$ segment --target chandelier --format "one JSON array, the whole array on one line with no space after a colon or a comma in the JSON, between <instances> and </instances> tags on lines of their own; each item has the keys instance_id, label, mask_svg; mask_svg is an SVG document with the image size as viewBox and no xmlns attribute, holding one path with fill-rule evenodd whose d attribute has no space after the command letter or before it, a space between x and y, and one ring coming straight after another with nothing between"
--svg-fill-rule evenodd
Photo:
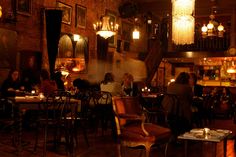
<instances>
[{"instance_id":1,"label":"chandelier","mask_svg":"<svg viewBox=\"0 0 236 157\"><path fill-rule=\"evenodd\" d=\"M215 20L215 15L213 13L213 9L212 7L212 12L210 16L209 17L210 19L208 24L206 25L207 24L203 24L202 29L201 27L202 35L203 38L216 36L221 37L223 37L224 33L225 29L224 31L224 26L220 23Z\"/></svg>"},{"instance_id":2,"label":"chandelier","mask_svg":"<svg viewBox=\"0 0 236 157\"><path fill-rule=\"evenodd\" d=\"M93 24L94 30L95 30L97 35L99 35L104 38L106 39L114 35L115 35L118 30L119 25L112 22L110 22L110 17L108 16L103 16L102 19L102 21L98 22L95 24Z\"/></svg>"},{"instance_id":3,"label":"chandelier","mask_svg":"<svg viewBox=\"0 0 236 157\"><path fill-rule=\"evenodd\" d=\"M195 6L195 0L172 0L172 38L173 42L177 45L191 44L194 43L194 34L195 20L193 16L193 14Z\"/></svg>"}]
</instances>

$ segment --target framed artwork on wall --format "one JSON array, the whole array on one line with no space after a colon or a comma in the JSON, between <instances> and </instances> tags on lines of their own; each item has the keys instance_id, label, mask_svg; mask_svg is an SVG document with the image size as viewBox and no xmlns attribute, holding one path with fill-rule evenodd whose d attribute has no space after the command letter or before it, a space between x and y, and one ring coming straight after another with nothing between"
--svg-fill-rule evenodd
<instances>
[{"instance_id":1,"label":"framed artwork on wall","mask_svg":"<svg viewBox=\"0 0 236 157\"><path fill-rule=\"evenodd\" d=\"M112 11L108 10L106 10L106 15L110 17L109 22L110 24L112 22L114 25L116 22L116 13ZM110 47L115 47L116 45L117 35L113 36L109 38L108 37L108 42Z\"/></svg>"},{"instance_id":2,"label":"framed artwork on wall","mask_svg":"<svg viewBox=\"0 0 236 157\"><path fill-rule=\"evenodd\" d=\"M63 12L62 13L62 23L70 25L71 23L72 11L72 7L71 6L64 3L58 1L57 3L57 7L62 8Z\"/></svg>"},{"instance_id":3,"label":"framed artwork on wall","mask_svg":"<svg viewBox=\"0 0 236 157\"><path fill-rule=\"evenodd\" d=\"M18 14L20 14L30 16L32 12L32 0L16 0L16 9Z\"/></svg>"},{"instance_id":4,"label":"framed artwork on wall","mask_svg":"<svg viewBox=\"0 0 236 157\"><path fill-rule=\"evenodd\" d=\"M76 14L75 19L76 23L76 27L82 28L86 28L86 20L87 8L83 6L76 4Z\"/></svg>"}]
</instances>

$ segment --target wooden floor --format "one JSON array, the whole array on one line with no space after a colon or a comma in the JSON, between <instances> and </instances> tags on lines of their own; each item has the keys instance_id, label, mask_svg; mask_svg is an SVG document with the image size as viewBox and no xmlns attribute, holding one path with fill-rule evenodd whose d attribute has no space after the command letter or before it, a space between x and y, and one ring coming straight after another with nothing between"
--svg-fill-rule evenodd
<instances>
[{"instance_id":1,"label":"wooden floor","mask_svg":"<svg viewBox=\"0 0 236 157\"><path fill-rule=\"evenodd\" d=\"M79 147L77 151L77 156L80 157L119 157L118 152L118 148L116 143L112 138L110 131L107 131L105 135L101 137L101 134L89 133L89 142L90 146L88 147L81 133L80 132L79 139ZM202 156L207 157L211 157L214 150L214 146L210 143L190 142L188 149L188 157L200 157ZM33 136L32 131L28 131L24 134L23 138L26 143L24 143L24 148L22 154L23 157L42 157L42 148L39 147L37 151L33 153L34 140ZM12 146L10 138L6 133L0 133L0 157L12 157L16 156L15 148ZM233 124L233 120L215 120L215 122L208 127L219 129L229 129L233 131L234 135L236 131L236 124ZM183 143L178 145L170 145L168 151L168 157L184 157L184 147ZM127 148L122 156L129 157L135 157L140 156L140 153L143 157L145 156L145 152L141 150L137 149L133 149ZM48 148L47 157L65 157L67 156L65 152L63 145L59 151L54 151ZM230 138L227 145L227 157L236 157L236 154L234 150L234 141ZM161 147L154 147L151 152L151 157L164 157L163 148ZM223 157L223 143L217 143L217 157ZM39 144L41 147L42 143Z\"/></svg>"}]
</instances>

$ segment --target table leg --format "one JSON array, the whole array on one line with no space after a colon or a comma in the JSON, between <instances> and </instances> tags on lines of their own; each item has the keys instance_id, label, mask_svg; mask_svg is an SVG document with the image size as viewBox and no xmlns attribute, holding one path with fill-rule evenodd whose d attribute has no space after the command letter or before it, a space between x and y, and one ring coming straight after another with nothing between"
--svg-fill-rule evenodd
<instances>
[{"instance_id":1,"label":"table leg","mask_svg":"<svg viewBox=\"0 0 236 157\"><path fill-rule=\"evenodd\" d=\"M217 153L216 150L217 152L217 143L215 142L212 143L213 147L212 152L212 157L216 157Z\"/></svg>"},{"instance_id":2,"label":"table leg","mask_svg":"<svg viewBox=\"0 0 236 157\"><path fill-rule=\"evenodd\" d=\"M17 143L17 155L20 156L21 156L22 148L22 113L23 115L22 111L19 110L18 113L18 119L16 120L17 122L17 130L16 128L17 134L17 140L18 138Z\"/></svg>"},{"instance_id":3,"label":"table leg","mask_svg":"<svg viewBox=\"0 0 236 157\"><path fill-rule=\"evenodd\" d=\"M188 140L184 140L184 156L187 157L188 157L188 147L187 149L188 144Z\"/></svg>"},{"instance_id":4,"label":"table leg","mask_svg":"<svg viewBox=\"0 0 236 157\"><path fill-rule=\"evenodd\" d=\"M223 154L224 152L224 157L226 157L227 153L227 139L226 137L223 141L223 152L224 150Z\"/></svg>"}]
</instances>

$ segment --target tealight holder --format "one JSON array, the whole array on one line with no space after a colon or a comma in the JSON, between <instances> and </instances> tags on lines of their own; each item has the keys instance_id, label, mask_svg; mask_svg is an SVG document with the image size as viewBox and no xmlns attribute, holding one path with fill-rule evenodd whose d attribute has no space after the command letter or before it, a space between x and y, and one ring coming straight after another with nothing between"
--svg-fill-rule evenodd
<instances>
[{"instance_id":1,"label":"tealight holder","mask_svg":"<svg viewBox=\"0 0 236 157\"><path fill-rule=\"evenodd\" d=\"M203 131L203 135L205 136L209 135L210 129L208 128L204 128Z\"/></svg>"}]
</instances>

